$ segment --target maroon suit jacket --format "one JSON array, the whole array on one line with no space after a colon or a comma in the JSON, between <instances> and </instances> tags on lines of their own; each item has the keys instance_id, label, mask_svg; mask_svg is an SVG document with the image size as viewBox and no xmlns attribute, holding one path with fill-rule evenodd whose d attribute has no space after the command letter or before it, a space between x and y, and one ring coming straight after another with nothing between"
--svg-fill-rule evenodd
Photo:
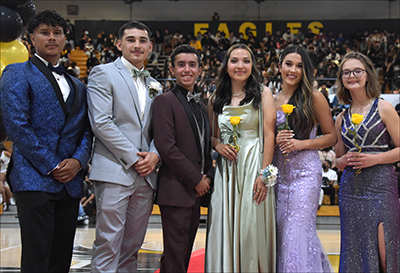
<instances>
[{"instance_id":1,"label":"maroon suit jacket","mask_svg":"<svg viewBox=\"0 0 400 273\"><path fill-rule=\"evenodd\" d=\"M197 192L195 188L202 178L201 170L202 162L202 158L196 137L186 111L190 107L188 101L181 102L175 94L182 91L176 90L168 92L156 97L153 107L153 128L155 145L162 160L162 164L159 170L158 177L158 187L156 197L156 202L160 205L183 207L190 207L195 204ZM206 144L204 173L213 179L213 171L211 155L210 134L209 136L210 127L205 107L202 103L203 115L205 118L205 125L206 129L205 140ZM185 96L181 93L181 97Z\"/></svg>"}]
</instances>

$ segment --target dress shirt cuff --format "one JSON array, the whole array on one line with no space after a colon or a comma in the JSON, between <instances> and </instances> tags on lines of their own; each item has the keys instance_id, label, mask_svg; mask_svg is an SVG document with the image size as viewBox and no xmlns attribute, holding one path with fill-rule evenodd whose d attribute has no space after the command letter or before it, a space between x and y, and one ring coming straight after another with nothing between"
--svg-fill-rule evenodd
<instances>
[{"instance_id":1,"label":"dress shirt cuff","mask_svg":"<svg viewBox=\"0 0 400 273\"><path fill-rule=\"evenodd\" d=\"M55 170L59 168L59 164L57 164L57 166L51 170L51 171L46 174L49 175Z\"/></svg>"}]
</instances>

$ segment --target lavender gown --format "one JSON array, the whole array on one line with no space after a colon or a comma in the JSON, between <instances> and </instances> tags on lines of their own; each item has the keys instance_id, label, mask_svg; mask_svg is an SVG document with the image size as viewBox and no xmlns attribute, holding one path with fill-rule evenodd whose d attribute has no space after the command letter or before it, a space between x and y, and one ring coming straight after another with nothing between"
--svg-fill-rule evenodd
<instances>
[{"instance_id":1,"label":"lavender gown","mask_svg":"<svg viewBox=\"0 0 400 273\"><path fill-rule=\"evenodd\" d=\"M273 164L279 168L279 172L275 189L276 193L277 251L277 272L333 272L332 266L320 242L316 229L316 217L322 180L322 170L317 150L305 150L292 152L285 158L277 146L274 153ZM277 115L276 128L285 122L285 114L281 111L277 111ZM313 130L311 138L315 137L315 130Z\"/></svg>"},{"instance_id":2,"label":"lavender gown","mask_svg":"<svg viewBox=\"0 0 400 273\"><path fill-rule=\"evenodd\" d=\"M357 175L351 167L347 167L343 173L339 191L339 203L341 223L341 248L339 272L379 272L379 258L377 232L379 223L383 223L385 241L387 272L400 272L400 215L397 179L392 164L376 165L364 169ZM362 148L362 153L379 153L387 151L389 147L390 137L385 125L380 117L378 109L378 99L376 99L371 106L365 118L357 130L357 142ZM343 116L341 136L345 146L351 151L355 151L353 136L347 130L354 127L350 121L350 111L346 110Z\"/></svg>"}]
</instances>

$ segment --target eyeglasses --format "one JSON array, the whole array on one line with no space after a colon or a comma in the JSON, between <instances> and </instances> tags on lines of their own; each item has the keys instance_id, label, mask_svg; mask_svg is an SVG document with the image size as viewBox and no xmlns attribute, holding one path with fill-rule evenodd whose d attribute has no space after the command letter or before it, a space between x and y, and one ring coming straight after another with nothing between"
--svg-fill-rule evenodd
<instances>
[{"instance_id":1,"label":"eyeglasses","mask_svg":"<svg viewBox=\"0 0 400 273\"><path fill-rule=\"evenodd\" d=\"M357 78L361 78L366 70L359 68L357 68L353 70L343 70L341 73L342 77L345 79L349 78L353 72L353 75Z\"/></svg>"}]
</instances>

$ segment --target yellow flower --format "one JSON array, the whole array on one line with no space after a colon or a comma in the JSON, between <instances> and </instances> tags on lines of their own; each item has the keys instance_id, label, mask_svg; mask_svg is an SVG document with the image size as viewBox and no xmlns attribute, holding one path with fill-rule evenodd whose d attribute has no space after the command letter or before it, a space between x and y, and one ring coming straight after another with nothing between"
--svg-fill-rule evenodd
<instances>
[{"instance_id":1,"label":"yellow flower","mask_svg":"<svg viewBox=\"0 0 400 273\"><path fill-rule=\"evenodd\" d=\"M287 114L291 114L293 111L295 107L296 106L294 106L290 104L282 104L281 106L284 113Z\"/></svg>"},{"instance_id":2,"label":"yellow flower","mask_svg":"<svg viewBox=\"0 0 400 273\"><path fill-rule=\"evenodd\" d=\"M354 113L353 115L352 113L351 121L353 124L358 125L362 122L363 118L363 115L361 115Z\"/></svg>"},{"instance_id":3,"label":"yellow flower","mask_svg":"<svg viewBox=\"0 0 400 273\"><path fill-rule=\"evenodd\" d=\"M240 123L240 119L242 119L238 116L232 116L231 118L230 116L230 121L232 125L238 125Z\"/></svg>"}]
</instances>

